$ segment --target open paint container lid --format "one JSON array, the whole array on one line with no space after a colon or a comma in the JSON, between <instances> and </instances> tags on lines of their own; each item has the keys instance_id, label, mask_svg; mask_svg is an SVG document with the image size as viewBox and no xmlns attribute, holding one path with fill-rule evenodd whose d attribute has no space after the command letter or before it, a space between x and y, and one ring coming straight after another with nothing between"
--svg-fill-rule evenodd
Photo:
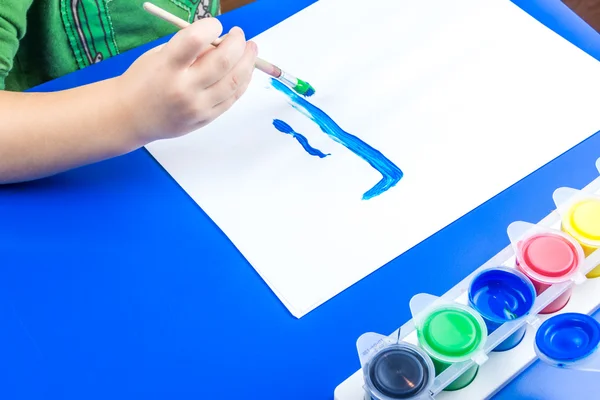
<instances>
[{"instance_id":1,"label":"open paint container lid","mask_svg":"<svg viewBox=\"0 0 600 400\"><path fill-rule=\"evenodd\" d=\"M498 324L521 319L529 315L536 300L536 292L533 284L528 277L514 268L496 267L483 270L472 279L468 289L469 304L486 320Z\"/></svg>"},{"instance_id":2,"label":"open paint container lid","mask_svg":"<svg viewBox=\"0 0 600 400\"><path fill-rule=\"evenodd\" d=\"M600 196L593 194L570 188L563 187L556 190L553 194L553 198L558 212L561 217L561 222L563 230L580 242L591 247L600 247Z\"/></svg>"},{"instance_id":3,"label":"open paint container lid","mask_svg":"<svg viewBox=\"0 0 600 400\"><path fill-rule=\"evenodd\" d=\"M487 356L483 350L488 334L485 322L481 316L470 307L454 302L444 300L438 297L427 294L418 294L411 299L410 306L420 346L433 358L444 363L455 363L469 360L473 360L478 364L483 364L487 360Z\"/></svg>"},{"instance_id":4,"label":"open paint container lid","mask_svg":"<svg viewBox=\"0 0 600 400\"><path fill-rule=\"evenodd\" d=\"M370 399L379 400L413 399L432 399L430 390L435 378L435 367L430 357L420 348L409 343L392 341L389 337L370 332L362 335L357 342L357 347L361 360L365 384L364 389Z\"/></svg>"},{"instance_id":5,"label":"open paint container lid","mask_svg":"<svg viewBox=\"0 0 600 400\"><path fill-rule=\"evenodd\" d=\"M578 313L565 313L550 318L540 325L535 337L535 350L540 360L550 365L561 368L600 372L600 357L597 350L600 343L600 323L590 316Z\"/></svg>"},{"instance_id":6,"label":"open paint container lid","mask_svg":"<svg viewBox=\"0 0 600 400\"><path fill-rule=\"evenodd\" d=\"M581 270L585 257L582 247L575 239L560 231L521 221L510 223L507 232L516 256L516 262L520 270L532 279L545 284L553 284L565 282L571 280L577 283L584 282L586 278Z\"/></svg>"}]
</instances>

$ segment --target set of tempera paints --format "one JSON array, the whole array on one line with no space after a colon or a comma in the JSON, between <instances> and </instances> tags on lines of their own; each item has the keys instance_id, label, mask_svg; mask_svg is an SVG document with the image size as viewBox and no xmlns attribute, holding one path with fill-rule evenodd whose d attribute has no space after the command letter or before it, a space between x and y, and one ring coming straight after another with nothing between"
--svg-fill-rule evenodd
<instances>
[{"instance_id":1,"label":"set of tempera paints","mask_svg":"<svg viewBox=\"0 0 600 400\"><path fill-rule=\"evenodd\" d=\"M520 221L512 222L506 231L511 244L441 297L423 293L415 295L410 301L411 319L390 336L369 332L357 339L358 355L362 368L340 385L335 392L335 400L458 399L483 399L492 395L537 358L555 367L600 372L600 324L588 315L600 307L600 278L600 231L600 176L581 190L563 187L556 190L552 196L557 209L537 224ZM594 296L588 296L586 290L596 292ZM600 173L600 158L595 165Z\"/></svg>"}]
</instances>

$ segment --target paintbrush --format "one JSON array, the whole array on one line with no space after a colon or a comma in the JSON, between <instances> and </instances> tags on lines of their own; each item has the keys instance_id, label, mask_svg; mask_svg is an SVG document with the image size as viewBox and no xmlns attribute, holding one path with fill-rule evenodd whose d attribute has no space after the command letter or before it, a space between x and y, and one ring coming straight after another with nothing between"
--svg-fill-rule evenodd
<instances>
[{"instance_id":1,"label":"paintbrush","mask_svg":"<svg viewBox=\"0 0 600 400\"><path fill-rule=\"evenodd\" d=\"M314 88L307 82L297 78L273 64L259 58L257 58L254 67L270 76L279 80L290 87L299 94L308 97L312 96L315 92ZM188 27L190 23L149 2L145 2L143 5L144 10L153 15L160 18L169 23L181 29ZM221 36L211 44L216 47L222 42L223 38Z\"/></svg>"}]
</instances>

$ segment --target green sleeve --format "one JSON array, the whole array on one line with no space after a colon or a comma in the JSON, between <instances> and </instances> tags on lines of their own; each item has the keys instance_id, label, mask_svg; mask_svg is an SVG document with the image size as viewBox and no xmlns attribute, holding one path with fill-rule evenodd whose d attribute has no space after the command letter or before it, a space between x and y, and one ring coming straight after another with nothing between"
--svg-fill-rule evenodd
<instances>
[{"instance_id":1,"label":"green sleeve","mask_svg":"<svg viewBox=\"0 0 600 400\"><path fill-rule=\"evenodd\" d=\"M19 47L19 42L25 35L27 24L27 12L34 0L0 0L0 90L5 89L5 79L13 66L14 58Z\"/></svg>"}]
</instances>

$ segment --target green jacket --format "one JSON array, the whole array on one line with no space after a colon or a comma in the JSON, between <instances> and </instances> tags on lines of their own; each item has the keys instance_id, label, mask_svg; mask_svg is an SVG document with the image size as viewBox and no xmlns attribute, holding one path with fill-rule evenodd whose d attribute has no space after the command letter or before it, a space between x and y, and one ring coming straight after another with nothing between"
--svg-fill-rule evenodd
<instances>
[{"instance_id":1,"label":"green jacket","mask_svg":"<svg viewBox=\"0 0 600 400\"><path fill-rule=\"evenodd\" d=\"M177 28L145 12L142 7L145 0L0 0L0 89L15 91L22 91L90 65L174 32ZM219 0L151 0L154 4L190 22L209 15L215 16L219 13Z\"/></svg>"}]
</instances>

